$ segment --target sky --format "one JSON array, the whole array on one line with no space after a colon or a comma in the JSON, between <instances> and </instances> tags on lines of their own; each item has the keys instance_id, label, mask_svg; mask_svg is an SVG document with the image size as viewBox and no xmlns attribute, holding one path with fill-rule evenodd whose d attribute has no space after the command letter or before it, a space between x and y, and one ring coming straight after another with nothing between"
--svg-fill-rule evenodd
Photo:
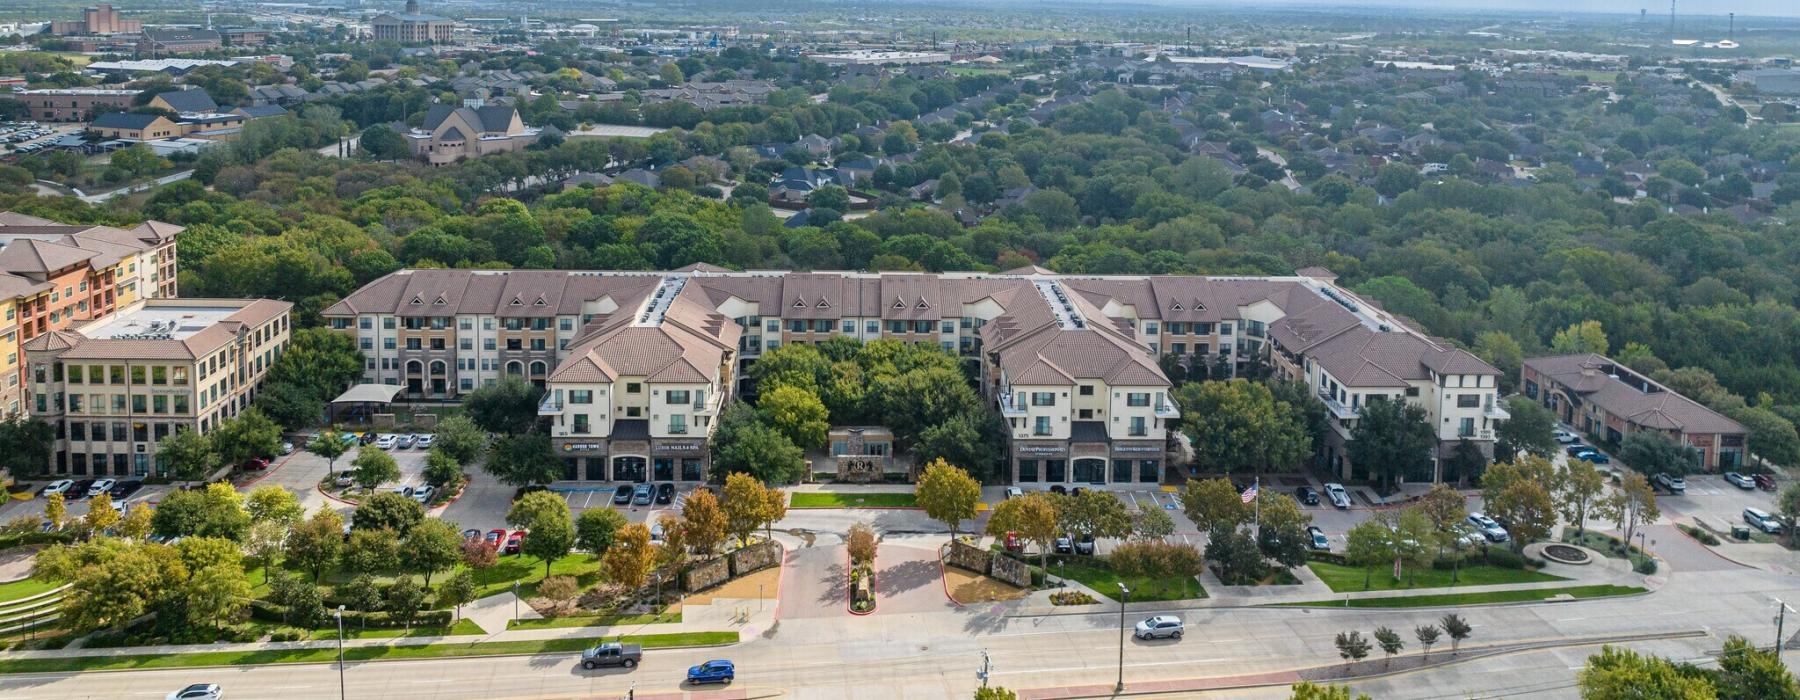
<instances>
[{"instance_id":1,"label":"sky","mask_svg":"<svg viewBox=\"0 0 1800 700\"><path fill-rule=\"evenodd\" d=\"M1648 10L1650 15L1662 17L1666 21L1669 9L1668 0L1344 0L1258 0L1259 4L1270 5L1355 8L1396 7L1423 9L1450 9L1473 11L1488 9L1534 12L1568 12L1637 14L1640 9ZM1756 16L1800 17L1800 0L1677 0L1677 22L1683 14L1723 16L1734 11L1741 18ZM1221 0L1187 0L1199 4L1232 4ZM1185 4L1183 0L1162 0L1176 4Z\"/></svg>"}]
</instances>

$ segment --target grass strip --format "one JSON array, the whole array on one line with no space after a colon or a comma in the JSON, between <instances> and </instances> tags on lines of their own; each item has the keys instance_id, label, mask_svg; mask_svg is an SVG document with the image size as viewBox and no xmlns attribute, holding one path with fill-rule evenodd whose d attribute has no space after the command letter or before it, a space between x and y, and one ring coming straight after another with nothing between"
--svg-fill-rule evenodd
<instances>
[{"instance_id":1,"label":"grass strip","mask_svg":"<svg viewBox=\"0 0 1800 700\"><path fill-rule=\"evenodd\" d=\"M1310 561L1306 566L1335 592L1351 592L1432 588L1562 581L1566 578L1543 573L1483 564L1461 566L1453 583L1451 570L1439 570L1427 567L1414 567L1406 571L1400 580L1395 580L1386 566L1378 566L1372 575L1363 568L1347 566L1321 561ZM1370 587L1364 588L1365 579Z\"/></svg>"},{"instance_id":2,"label":"grass strip","mask_svg":"<svg viewBox=\"0 0 1800 700\"><path fill-rule=\"evenodd\" d=\"M1332 600L1273 604L1282 607L1324 607L1391 608L1454 606L1540 601L1563 595L1578 599L1620 596L1647 592L1642 587L1600 584L1574 587L1428 595L1352 599L1348 600Z\"/></svg>"},{"instance_id":3,"label":"grass strip","mask_svg":"<svg viewBox=\"0 0 1800 700\"><path fill-rule=\"evenodd\" d=\"M0 674L25 673L64 673L94 671L333 662L338 657L336 648L238 651L171 654L0 660ZM350 647L343 650L346 661L374 661L535 654L575 653L594 645L599 639L557 639L545 640L465 643L406 646ZM641 644L645 649L732 644L738 641L737 632L686 632L622 637L623 642Z\"/></svg>"},{"instance_id":4,"label":"grass strip","mask_svg":"<svg viewBox=\"0 0 1800 700\"><path fill-rule=\"evenodd\" d=\"M916 507L916 495L912 493L850 493L828 492L798 492L791 495L790 508L844 508L867 507Z\"/></svg>"},{"instance_id":5,"label":"grass strip","mask_svg":"<svg viewBox=\"0 0 1800 700\"><path fill-rule=\"evenodd\" d=\"M1130 591L1130 602L1147 602L1201 599L1209 596L1196 578L1189 576L1172 577L1126 576L1089 558L1077 557L1064 557L1060 564L1052 564L1049 571L1052 575L1077 581L1100 594L1117 601L1119 593L1119 584L1123 583Z\"/></svg>"},{"instance_id":6,"label":"grass strip","mask_svg":"<svg viewBox=\"0 0 1800 700\"><path fill-rule=\"evenodd\" d=\"M680 623L683 615L678 611L671 613L660 614L610 615L583 615L521 620L513 621L508 629L519 630L573 628L668 623Z\"/></svg>"},{"instance_id":7,"label":"grass strip","mask_svg":"<svg viewBox=\"0 0 1800 700\"><path fill-rule=\"evenodd\" d=\"M12 602L49 591L61 585L60 583L42 580L34 577L0 584L0 606L4 606Z\"/></svg>"},{"instance_id":8,"label":"grass strip","mask_svg":"<svg viewBox=\"0 0 1800 700\"><path fill-rule=\"evenodd\" d=\"M359 629L352 625L347 625L344 631L346 639L414 638L421 637L475 635L482 635L487 633L478 625L469 619L461 619L448 628L436 626L431 627L397 628ZM306 639L311 640L337 640L337 629L332 627L309 630Z\"/></svg>"}]
</instances>

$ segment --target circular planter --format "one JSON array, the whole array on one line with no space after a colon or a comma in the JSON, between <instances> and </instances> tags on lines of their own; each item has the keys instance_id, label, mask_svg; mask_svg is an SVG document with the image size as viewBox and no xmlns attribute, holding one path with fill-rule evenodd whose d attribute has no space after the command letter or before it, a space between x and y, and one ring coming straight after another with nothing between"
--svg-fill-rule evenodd
<instances>
[{"instance_id":1,"label":"circular planter","mask_svg":"<svg viewBox=\"0 0 1800 700\"><path fill-rule=\"evenodd\" d=\"M1544 559L1561 564L1570 565L1585 565L1591 563L1595 557L1584 548L1572 545L1559 543L1546 544L1539 552Z\"/></svg>"}]
</instances>

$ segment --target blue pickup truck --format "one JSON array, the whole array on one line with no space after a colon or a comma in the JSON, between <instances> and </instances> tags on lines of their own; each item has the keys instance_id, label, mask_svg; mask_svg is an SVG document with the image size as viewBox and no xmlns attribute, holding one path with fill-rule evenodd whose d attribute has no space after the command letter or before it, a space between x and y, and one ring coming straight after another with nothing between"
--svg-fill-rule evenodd
<instances>
[{"instance_id":1,"label":"blue pickup truck","mask_svg":"<svg viewBox=\"0 0 1800 700\"><path fill-rule=\"evenodd\" d=\"M735 668L733 662L726 660L712 660L689 668L687 675L687 681L692 684L716 683L729 684L735 679Z\"/></svg>"}]
</instances>

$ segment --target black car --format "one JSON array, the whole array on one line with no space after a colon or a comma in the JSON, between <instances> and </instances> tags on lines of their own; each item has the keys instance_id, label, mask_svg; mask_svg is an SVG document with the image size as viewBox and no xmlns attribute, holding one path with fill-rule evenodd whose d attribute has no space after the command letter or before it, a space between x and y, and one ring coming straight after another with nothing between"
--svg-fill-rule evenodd
<instances>
[{"instance_id":1,"label":"black car","mask_svg":"<svg viewBox=\"0 0 1800 700\"><path fill-rule=\"evenodd\" d=\"M1309 486L1299 486L1295 492L1295 497L1298 502L1304 505L1319 505L1320 499L1318 492Z\"/></svg>"},{"instance_id":2,"label":"black car","mask_svg":"<svg viewBox=\"0 0 1800 700\"><path fill-rule=\"evenodd\" d=\"M1083 487L1073 487L1069 493L1070 497L1078 497L1082 495L1087 489Z\"/></svg>"},{"instance_id":3,"label":"black car","mask_svg":"<svg viewBox=\"0 0 1800 700\"><path fill-rule=\"evenodd\" d=\"M622 484L615 488L613 496L612 503L616 505L628 505L631 501L634 487L629 484Z\"/></svg>"},{"instance_id":4,"label":"black car","mask_svg":"<svg viewBox=\"0 0 1800 700\"><path fill-rule=\"evenodd\" d=\"M109 494L112 499L116 501L126 498L135 493L143 487L142 481L130 480L128 481L120 481L110 490Z\"/></svg>"},{"instance_id":5,"label":"black car","mask_svg":"<svg viewBox=\"0 0 1800 700\"><path fill-rule=\"evenodd\" d=\"M83 479L78 481L64 494L65 500L79 500L86 497L88 492L95 482L95 479Z\"/></svg>"},{"instance_id":6,"label":"black car","mask_svg":"<svg viewBox=\"0 0 1800 700\"><path fill-rule=\"evenodd\" d=\"M1065 495L1068 493L1067 488L1060 484L1054 484L1049 487L1049 492L1060 495Z\"/></svg>"},{"instance_id":7,"label":"black car","mask_svg":"<svg viewBox=\"0 0 1800 700\"><path fill-rule=\"evenodd\" d=\"M1096 543L1094 535L1090 534L1083 534L1075 541L1075 553L1085 555L1094 555L1096 551Z\"/></svg>"},{"instance_id":8,"label":"black car","mask_svg":"<svg viewBox=\"0 0 1800 700\"><path fill-rule=\"evenodd\" d=\"M377 433L373 431L362 433L360 440L360 444L365 446L375 443L379 437Z\"/></svg>"},{"instance_id":9,"label":"black car","mask_svg":"<svg viewBox=\"0 0 1800 700\"><path fill-rule=\"evenodd\" d=\"M1057 554L1070 554L1073 550L1073 540L1067 535L1056 537L1053 543L1053 551Z\"/></svg>"},{"instance_id":10,"label":"black car","mask_svg":"<svg viewBox=\"0 0 1800 700\"><path fill-rule=\"evenodd\" d=\"M1585 451L1589 451L1593 449L1589 446L1579 443L1569 444L1565 449L1566 454L1571 457L1575 457Z\"/></svg>"},{"instance_id":11,"label":"black car","mask_svg":"<svg viewBox=\"0 0 1800 700\"><path fill-rule=\"evenodd\" d=\"M660 504L667 505L672 503L675 491L675 484L666 482L657 485L655 499L655 503Z\"/></svg>"}]
</instances>

